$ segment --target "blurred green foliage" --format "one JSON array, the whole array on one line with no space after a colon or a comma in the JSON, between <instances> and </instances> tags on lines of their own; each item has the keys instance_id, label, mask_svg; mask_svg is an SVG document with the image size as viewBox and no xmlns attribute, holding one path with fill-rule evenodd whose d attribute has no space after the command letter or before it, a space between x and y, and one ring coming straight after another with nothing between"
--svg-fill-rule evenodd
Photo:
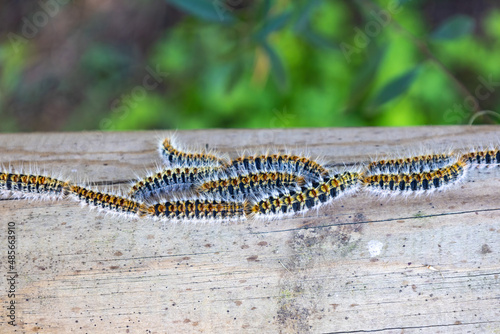
<instances>
[{"instance_id":1,"label":"blurred green foliage","mask_svg":"<svg viewBox=\"0 0 500 334\"><path fill-rule=\"evenodd\" d=\"M16 43L8 35L0 41L0 112L4 120L0 130L5 131L102 129L113 130L172 128L180 129L242 127L396 126L438 124L497 123L500 109L500 69L498 58L500 54L500 8L481 5L479 14L471 16L466 13L447 13L431 20L435 15L429 1L367 0L345 1L312 0L306 1L269 0L250 2L241 0L166 0L166 13L177 13L177 19L161 29L139 61L127 42L89 42L81 51L72 68L60 76L55 69L47 77L31 83L25 71L37 61L36 38ZM48 128L39 128L45 122L35 122L30 129L24 119L58 117L56 113L46 115L48 107L62 105L71 112L61 112L60 122L46 121ZM81 23L78 28L91 40L99 31L94 25L97 17ZM45 63L58 68L57 59ZM153 2L144 1L143 7Z\"/></svg>"}]
</instances>

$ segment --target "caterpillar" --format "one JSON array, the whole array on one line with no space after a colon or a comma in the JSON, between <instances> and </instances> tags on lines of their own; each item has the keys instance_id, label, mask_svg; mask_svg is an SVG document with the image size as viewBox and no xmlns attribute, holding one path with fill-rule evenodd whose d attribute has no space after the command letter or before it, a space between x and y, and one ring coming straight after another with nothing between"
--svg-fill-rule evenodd
<instances>
[{"instance_id":1,"label":"caterpillar","mask_svg":"<svg viewBox=\"0 0 500 334\"><path fill-rule=\"evenodd\" d=\"M321 205L326 204L337 198L349 192L355 191L358 187L360 174L356 172L345 172L328 178L320 182L313 182L301 187L300 191L292 192L279 196L271 196L256 202L249 206L247 213L249 216L257 218L278 217L284 215L288 215L296 213L304 212L309 209L317 208Z\"/></svg>"},{"instance_id":2,"label":"caterpillar","mask_svg":"<svg viewBox=\"0 0 500 334\"><path fill-rule=\"evenodd\" d=\"M32 174L10 173L2 172L0 175L0 190L7 191L13 194L14 197L20 197L43 198L47 196L50 198L62 198L68 193L69 181L64 181L54 178L46 176Z\"/></svg>"},{"instance_id":3,"label":"caterpillar","mask_svg":"<svg viewBox=\"0 0 500 334\"><path fill-rule=\"evenodd\" d=\"M193 220L212 221L244 219L247 202L236 202L216 200L197 199L185 200L167 201L146 206L141 206L139 214L142 216L164 219L175 220Z\"/></svg>"},{"instance_id":4,"label":"caterpillar","mask_svg":"<svg viewBox=\"0 0 500 334\"><path fill-rule=\"evenodd\" d=\"M227 162L224 158L220 157L208 152L187 152L177 149L174 137L166 137L161 143L159 149L160 155L166 164L173 167L195 167L216 166L220 166Z\"/></svg>"},{"instance_id":5,"label":"caterpillar","mask_svg":"<svg viewBox=\"0 0 500 334\"><path fill-rule=\"evenodd\" d=\"M390 173L397 174L405 172L408 173L421 173L425 171L429 171L436 170L451 164L457 160L456 156L445 154L431 154L427 155L423 155L404 158L373 161L368 166L368 173Z\"/></svg>"},{"instance_id":6,"label":"caterpillar","mask_svg":"<svg viewBox=\"0 0 500 334\"><path fill-rule=\"evenodd\" d=\"M215 167L186 167L184 168L176 168L166 169L144 178L133 184L128 194L132 198L138 200L144 200L153 197L166 194L171 191L187 190L194 187L198 183L210 177L217 179L219 174L221 173L219 169Z\"/></svg>"},{"instance_id":7,"label":"caterpillar","mask_svg":"<svg viewBox=\"0 0 500 334\"><path fill-rule=\"evenodd\" d=\"M362 186L371 192L383 194L395 194L412 192L417 193L427 192L448 186L456 183L464 177L467 170L468 166L463 160L459 160L453 164L429 172L413 173L403 173L397 174L391 173L387 173L368 175L362 178Z\"/></svg>"},{"instance_id":8,"label":"caterpillar","mask_svg":"<svg viewBox=\"0 0 500 334\"><path fill-rule=\"evenodd\" d=\"M299 185L303 182L303 178L295 175L278 172L258 172L254 173L247 173L231 177L213 177L199 185L197 189L200 193L206 194L217 195L222 198L227 199L236 199L252 197L261 197L265 195L269 195L274 192L284 192L286 189L291 190L297 189Z\"/></svg>"},{"instance_id":9,"label":"caterpillar","mask_svg":"<svg viewBox=\"0 0 500 334\"><path fill-rule=\"evenodd\" d=\"M479 150L473 151L466 153L461 156L461 160L467 162L468 164L480 167L491 166L500 166L500 150L497 148L493 149L485 150Z\"/></svg>"},{"instance_id":10,"label":"caterpillar","mask_svg":"<svg viewBox=\"0 0 500 334\"><path fill-rule=\"evenodd\" d=\"M140 208L144 205L139 202L123 197L90 189L76 185L71 185L69 188L69 194L73 195L77 200L90 206L116 213L122 213L135 215L139 215Z\"/></svg>"},{"instance_id":11,"label":"caterpillar","mask_svg":"<svg viewBox=\"0 0 500 334\"><path fill-rule=\"evenodd\" d=\"M5 191L14 192L19 197L58 199L64 199L72 195L80 202L112 212L137 214L141 204L126 198L89 189L72 183L47 176L32 174L8 173L1 172L0 175L0 190Z\"/></svg>"},{"instance_id":12,"label":"caterpillar","mask_svg":"<svg viewBox=\"0 0 500 334\"><path fill-rule=\"evenodd\" d=\"M242 156L233 160L224 166L222 168L229 173L247 173L270 172L277 172L291 174L299 176L303 176L306 180L317 181L328 175L328 170L324 167L315 161L302 156L283 154L263 154L265 155L251 156Z\"/></svg>"},{"instance_id":13,"label":"caterpillar","mask_svg":"<svg viewBox=\"0 0 500 334\"><path fill-rule=\"evenodd\" d=\"M401 195L430 193L456 184L463 180L471 166L486 167L500 165L500 150L496 148L474 150L464 153L451 153L419 155L403 158L372 161L367 166L356 171L347 171L333 175L329 170L317 162L303 156L288 154L268 154L244 156L229 160L210 152L185 152L177 148L173 138L168 138L161 142L160 152L167 164L174 166L135 181L126 197L95 190L58 178L30 173L0 172L0 194L21 198L64 199L69 197L91 206L110 212L121 213L139 217L192 221L193 220L212 221L255 218L270 218L304 212L321 206L359 189L381 195ZM177 199L185 190L190 190L191 199ZM160 195L169 195L158 202L154 202Z\"/></svg>"}]
</instances>

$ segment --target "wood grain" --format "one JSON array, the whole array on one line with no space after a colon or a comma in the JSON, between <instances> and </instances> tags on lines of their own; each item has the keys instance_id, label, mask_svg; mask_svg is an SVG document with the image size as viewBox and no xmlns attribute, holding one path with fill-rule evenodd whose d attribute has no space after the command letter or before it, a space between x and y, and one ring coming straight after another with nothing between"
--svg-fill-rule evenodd
<instances>
[{"instance_id":1,"label":"wood grain","mask_svg":"<svg viewBox=\"0 0 500 334\"><path fill-rule=\"evenodd\" d=\"M358 193L312 213L287 219L216 224L173 224L103 215L71 201L49 202L4 199L0 201L0 259L3 270L0 301L7 306L7 222L15 222L17 254L16 327L9 326L6 309L2 308L0 316L0 332L39 333L364 333L500 333L500 169L472 170L466 182L452 189L426 197L391 200ZM322 157L331 167L366 162L372 158L397 151L417 150L423 146L439 151L498 142L500 126L456 127L395 128L178 131L179 140L188 144L214 148L235 156L245 150L264 151L271 146ZM64 175L74 180L98 182L102 186L126 188L129 181L159 163L155 145L167 132L12 134L0 135L0 161L6 165L28 168L32 163L49 172Z\"/></svg>"}]
</instances>

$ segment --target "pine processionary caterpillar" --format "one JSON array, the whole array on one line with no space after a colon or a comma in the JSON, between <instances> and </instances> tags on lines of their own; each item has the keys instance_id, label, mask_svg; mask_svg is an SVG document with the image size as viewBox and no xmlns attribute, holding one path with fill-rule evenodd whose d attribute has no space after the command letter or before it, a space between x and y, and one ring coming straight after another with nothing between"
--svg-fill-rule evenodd
<instances>
[{"instance_id":1,"label":"pine processionary caterpillar","mask_svg":"<svg viewBox=\"0 0 500 334\"><path fill-rule=\"evenodd\" d=\"M69 185L69 181L63 181L53 178L41 175L13 173L6 173L2 172L0 175L0 190L8 191L12 192L19 193L19 196L26 196L33 197L46 195L57 198L65 196L68 190Z\"/></svg>"},{"instance_id":2,"label":"pine processionary caterpillar","mask_svg":"<svg viewBox=\"0 0 500 334\"><path fill-rule=\"evenodd\" d=\"M71 185L69 192L77 198L81 202L94 207L117 213L123 213L135 215L139 214L139 210L142 204L127 198L101 192L76 185Z\"/></svg>"},{"instance_id":3,"label":"pine processionary caterpillar","mask_svg":"<svg viewBox=\"0 0 500 334\"><path fill-rule=\"evenodd\" d=\"M198 166L196 167L211 166L218 166L222 165L228 161L213 154L206 152L185 152L176 148L175 141L174 137L170 137L164 139L161 143L159 150L162 157L167 165L171 166L180 167L191 167Z\"/></svg>"},{"instance_id":4,"label":"pine processionary caterpillar","mask_svg":"<svg viewBox=\"0 0 500 334\"><path fill-rule=\"evenodd\" d=\"M152 197L161 195L171 191L186 190L191 188L196 184L210 177L214 177L218 178L216 174L220 173L219 169L215 167L187 167L185 168L177 168L167 169L147 177L135 183L131 188L128 195L132 198L138 200L144 200Z\"/></svg>"},{"instance_id":5,"label":"pine processionary caterpillar","mask_svg":"<svg viewBox=\"0 0 500 334\"><path fill-rule=\"evenodd\" d=\"M169 201L155 204L148 206L141 207L140 214L142 216L153 217L162 219L163 218L171 220L233 220L245 218L245 209L247 205L246 202L230 202L215 200L194 199L190 200Z\"/></svg>"},{"instance_id":6,"label":"pine processionary caterpillar","mask_svg":"<svg viewBox=\"0 0 500 334\"><path fill-rule=\"evenodd\" d=\"M259 197L268 196L275 192L282 192L286 190L297 190L299 185L303 182L303 178L290 174L275 172L259 172L240 175L227 178L211 178L200 185L197 190L203 194L216 195L227 200L232 200L251 197Z\"/></svg>"},{"instance_id":7,"label":"pine processionary caterpillar","mask_svg":"<svg viewBox=\"0 0 500 334\"><path fill-rule=\"evenodd\" d=\"M194 220L211 221L242 219L249 217L270 218L302 212L313 209L360 188L376 194L391 195L424 194L456 184L462 180L471 166L486 167L500 165L500 149L476 150L466 153L417 155L405 158L374 161L360 171L348 171L331 176L330 171L315 161L302 156L287 154L268 154L240 157L230 161L211 153L203 152L199 153L185 152L178 149L170 137L161 143L160 153L168 164L176 167L163 170L137 181L130 190L128 196L120 196L94 190L52 177L29 173L0 172L0 192L17 197L63 199L70 196L83 203L111 212L143 217L190 221ZM183 190L194 190L194 197L186 200L176 200ZM156 196L166 194L176 199L153 202ZM149 199L148 205L142 202Z\"/></svg>"},{"instance_id":8,"label":"pine processionary caterpillar","mask_svg":"<svg viewBox=\"0 0 500 334\"><path fill-rule=\"evenodd\" d=\"M259 201L248 208L247 214L252 217L261 218L265 218L275 216L287 215L296 213L303 212L309 209L318 208L320 205L325 204L351 191L355 191L359 183L359 174L355 172L345 172L328 178L321 182L314 182L302 187L299 191L290 193L280 196L272 196Z\"/></svg>"},{"instance_id":9,"label":"pine processionary caterpillar","mask_svg":"<svg viewBox=\"0 0 500 334\"><path fill-rule=\"evenodd\" d=\"M480 167L493 166L500 166L500 150L497 148L493 149L473 151L462 155L461 159L471 165Z\"/></svg>"},{"instance_id":10,"label":"pine processionary caterpillar","mask_svg":"<svg viewBox=\"0 0 500 334\"><path fill-rule=\"evenodd\" d=\"M394 194L410 192L420 193L433 190L454 184L462 179L465 175L468 166L464 161L460 160L453 164L430 172L414 173L406 173L394 174L390 173L369 175L362 178L362 185L368 190L376 193L387 194Z\"/></svg>"},{"instance_id":11,"label":"pine processionary caterpillar","mask_svg":"<svg viewBox=\"0 0 500 334\"><path fill-rule=\"evenodd\" d=\"M74 195L80 201L92 206L118 213L128 213L137 214L140 204L125 198L92 190L73 184L68 181L63 181L50 177L41 175L8 173L0 173L0 190L8 191L18 193L22 196L33 198L44 198L47 196L52 199L63 199L70 195Z\"/></svg>"},{"instance_id":12,"label":"pine processionary caterpillar","mask_svg":"<svg viewBox=\"0 0 500 334\"><path fill-rule=\"evenodd\" d=\"M230 162L230 163L222 167L229 173L247 173L270 172L278 172L291 174L299 176L303 176L306 180L315 181L319 181L328 175L328 171L320 164L308 158L295 155L281 154L275 154L269 155L252 156L242 156Z\"/></svg>"},{"instance_id":13,"label":"pine processionary caterpillar","mask_svg":"<svg viewBox=\"0 0 500 334\"><path fill-rule=\"evenodd\" d=\"M444 154L431 154L427 155L415 156L405 158L382 160L371 162L368 166L368 172L373 174L388 173L398 174L401 173L423 173L421 172L436 170L456 162L457 158L455 156Z\"/></svg>"}]
</instances>

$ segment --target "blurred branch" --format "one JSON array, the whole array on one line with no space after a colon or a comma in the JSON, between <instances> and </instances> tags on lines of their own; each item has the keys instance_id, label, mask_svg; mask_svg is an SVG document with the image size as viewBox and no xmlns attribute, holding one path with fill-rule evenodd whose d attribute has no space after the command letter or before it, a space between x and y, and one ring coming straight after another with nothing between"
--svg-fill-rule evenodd
<instances>
[{"instance_id":1,"label":"blurred branch","mask_svg":"<svg viewBox=\"0 0 500 334\"><path fill-rule=\"evenodd\" d=\"M415 36L402 26L393 18L390 23L398 31L403 34L410 39L415 46L419 49L421 53L436 64L441 70L444 73L449 77L464 97L474 100L474 114L479 113L481 110L478 100L458 78L433 54L426 43ZM371 0L363 0L362 3L367 5L370 9L378 11L382 10L382 8Z\"/></svg>"}]
</instances>

